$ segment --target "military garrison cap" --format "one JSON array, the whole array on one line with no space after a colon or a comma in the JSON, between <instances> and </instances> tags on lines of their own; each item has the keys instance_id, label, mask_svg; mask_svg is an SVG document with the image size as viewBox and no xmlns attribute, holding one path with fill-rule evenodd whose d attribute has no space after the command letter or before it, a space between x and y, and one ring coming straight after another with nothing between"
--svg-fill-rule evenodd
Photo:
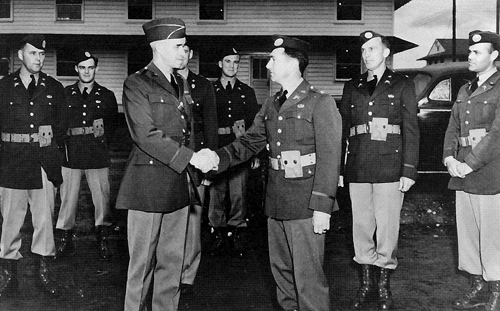
<instances>
[{"instance_id":1,"label":"military garrison cap","mask_svg":"<svg viewBox=\"0 0 500 311\"><path fill-rule=\"evenodd\" d=\"M471 46L478 43L490 43L493 45L494 49L498 50L500 47L500 36L496 33L488 31L474 30L469 33L469 46Z\"/></svg>"},{"instance_id":2,"label":"military garrison cap","mask_svg":"<svg viewBox=\"0 0 500 311\"><path fill-rule=\"evenodd\" d=\"M227 46L220 51L219 56L219 60L223 60L224 58L225 57L231 55L240 55L238 51L233 47L229 46Z\"/></svg>"},{"instance_id":3,"label":"military garrison cap","mask_svg":"<svg viewBox=\"0 0 500 311\"><path fill-rule=\"evenodd\" d=\"M144 32L149 43L160 40L184 38L186 35L186 27L184 21L178 18L174 17L164 17L166 18L157 19L150 21L146 23L142 26Z\"/></svg>"},{"instance_id":4,"label":"military garrison cap","mask_svg":"<svg viewBox=\"0 0 500 311\"><path fill-rule=\"evenodd\" d=\"M308 54L309 48L309 43L308 43L304 41L293 37L289 37L280 35L273 35L272 37L273 45L273 49L275 48L279 48L281 47L285 49L285 51L292 49L301 52L305 54Z\"/></svg>"},{"instance_id":5,"label":"military garrison cap","mask_svg":"<svg viewBox=\"0 0 500 311\"><path fill-rule=\"evenodd\" d=\"M30 44L36 48L41 50L45 50L46 46L45 36L38 34L31 34L26 36L20 40L18 45L19 49L22 49L26 44Z\"/></svg>"},{"instance_id":6,"label":"military garrison cap","mask_svg":"<svg viewBox=\"0 0 500 311\"><path fill-rule=\"evenodd\" d=\"M82 50L77 52L75 60L75 65L77 65L81 62L85 61L89 59L93 59L95 64L95 66L97 66L98 60L98 58L94 56L89 52L84 50Z\"/></svg>"}]
</instances>

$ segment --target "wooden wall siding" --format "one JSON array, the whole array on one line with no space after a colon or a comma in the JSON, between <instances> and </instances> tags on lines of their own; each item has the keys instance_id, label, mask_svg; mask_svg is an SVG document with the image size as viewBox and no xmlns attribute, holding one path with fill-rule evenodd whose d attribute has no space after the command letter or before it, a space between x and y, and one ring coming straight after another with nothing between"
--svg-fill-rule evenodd
<instances>
[{"instance_id":1,"label":"wooden wall siding","mask_svg":"<svg viewBox=\"0 0 500 311\"><path fill-rule=\"evenodd\" d=\"M393 35L393 0L365 0L364 21L360 23L334 23L335 8L334 0L272 0L227 0L227 23L197 23L198 0L156 0L155 17L176 16L182 18L188 25L188 34L195 35L268 35L278 33L292 35L339 36L348 36L357 35L368 28L389 35ZM126 0L85 0L83 22L73 22L55 21L55 0L15 0L13 14L14 22L1 22L0 33L33 33L78 34L143 35L142 27L143 21L127 21L126 16Z\"/></svg>"}]
</instances>

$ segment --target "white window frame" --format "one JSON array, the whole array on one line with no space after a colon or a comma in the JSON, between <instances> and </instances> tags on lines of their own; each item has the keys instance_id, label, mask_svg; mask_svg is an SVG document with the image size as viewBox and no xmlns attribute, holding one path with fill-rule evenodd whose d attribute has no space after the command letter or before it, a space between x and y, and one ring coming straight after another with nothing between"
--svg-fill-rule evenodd
<instances>
[{"instance_id":1,"label":"white window frame","mask_svg":"<svg viewBox=\"0 0 500 311\"><path fill-rule=\"evenodd\" d=\"M198 24L205 24L203 23L212 24L223 24L227 23L227 0L223 0L223 6L224 14L223 19L220 20L216 19L200 19L200 1L202 0L198 0L197 3L197 16Z\"/></svg>"},{"instance_id":2,"label":"white window frame","mask_svg":"<svg viewBox=\"0 0 500 311\"><path fill-rule=\"evenodd\" d=\"M65 19L59 18L58 13L58 7L57 0L54 0L55 18L56 21L59 22L83 22L84 20L84 8L85 0L81 0L81 14L80 19Z\"/></svg>"},{"instance_id":3,"label":"white window frame","mask_svg":"<svg viewBox=\"0 0 500 311\"><path fill-rule=\"evenodd\" d=\"M12 22L13 20L13 0L10 0L10 17L8 18L0 18L0 22Z\"/></svg>"},{"instance_id":4,"label":"white window frame","mask_svg":"<svg viewBox=\"0 0 500 311\"><path fill-rule=\"evenodd\" d=\"M150 19L129 19L129 0L126 0L125 15L127 22L136 22L141 23L155 19L156 11L156 5L155 0L151 0L151 14L152 18Z\"/></svg>"},{"instance_id":5,"label":"white window frame","mask_svg":"<svg viewBox=\"0 0 500 311\"><path fill-rule=\"evenodd\" d=\"M359 20L339 20L338 17L338 12L337 8L338 6L338 2L342 0L334 0L334 23L341 24L362 24L364 23L365 7L365 0L361 0L361 19Z\"/></svg>"}]
</instances>

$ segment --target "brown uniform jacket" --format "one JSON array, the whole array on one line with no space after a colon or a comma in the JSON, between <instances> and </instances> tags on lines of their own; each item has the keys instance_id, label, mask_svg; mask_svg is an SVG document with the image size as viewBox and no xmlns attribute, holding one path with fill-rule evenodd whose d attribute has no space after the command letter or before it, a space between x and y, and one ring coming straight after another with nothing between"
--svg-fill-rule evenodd
<instances>
[{"instance_id":1,"label":"brown uniform jacket","mask_svg":"<svg viewBox=\"0 0 500 311\"><path fill-rule=\"evenodd\" d=\"M183 84L181 76L176 75L180 98L164 74L151 62L147 67L136 73L129 76L124 83L123 101L125 114L131 136L134 142L134 147L130 154L117 199L116 207L120 209L130 209L151 212L171 212L186 206L190 204L189 191L187 179L187 167L194 152L184 145L184 139L189 127L188 122L179 109L181 101L185 107L189 108L183 100Z\"/></svg>"},{"instance_id":2,"label":"brown uniform jacket","mask_svg":"<svg viewBox=\"0 0 500 311\"><path fill-rule=\"evenodd\" d=\"M0 141L1 146L0 159L0 187L16 189L42 189L42 178L41 167L46 172L49 180L57 187L62 183L61 167L63 156L58 149L58 145L62 145L62 141L66 130L64 123L65 119L60 117L60 110L65 103L64 90L60 82L42 72L39 73L38 83L32 99L21 80L19 70L1 79L0 84L0 132L10 134L33 134L39 132L39 127L50 125L53 132L51 146L40 147L39 142L24 143Z\"/></svg>"},{"instance_id":3,"label":"brown uniform jacket","mask_svg":"<svg viewBox=\"0 0 500 311\"><path fill-rule=\"evenodd\" d=\"M285 178L285 170L269 169L267 188L265 202L265 210L268 217L283 220L305 219L312 217L314 211L329 213L338 208L335 203L335 199L339 175L341 147L341 118L335 103L332 97L321 93L304 80L283 104L281 108L277 109L279 93L267 99L257 114L251 127L244 135L227 146L217 150L220 159L219 170L224 170L229 166L233 166L247 160L252 156L257 154L269 143L269 157L274 158L280 157L282 152L294 150L299 151L301 155L316 153L316 164L302 167L303 177L293 178Z\"/></svg>"},{"instance_id":4,"label":"brown uniform jacket","mask_svg":"<svg viewBox=\"0 0 500 311\"><path fill-rule=\"evenodd\" d=\"M455 157L458 161L467 163L474 171L464 178L452 177L449 183L449 189L458 190L473 194L488 195L500 193L500 72L496 72L471 94L470 83L465 84L460 90L450 116L449 124L445 135L443 159L449 156ZM486 129L487 134L473 149L470 145L463 147L459 145L459 137L467 137L472 129Z\"/></svg>"},{"instance_id":5,"label":"brown uniform jacket","mask_svg":"<svg viewBox=\"0 0 500 311\"><path fill-rule=\"evenodd\" d=\"M363 183L377 183L398 182L401 176L416 180L417 176L417 168L419 153L419 134L417 112L417 105L413 82L406 77L386 69L370 97L366 83L367 72L358 78L345 83L340 111L343 121L343 136L344 146L342 159L345 159L345 153L347 149L347 163L343 163L343 173L346 182ZM400 127L401 134L387 134L387 141L371 140L371 133L359 134L351 136L350 129L358 125L369 124L374 117L387 118L389 125L396 125ZM345 147L348 141L348 148Z\"/></svg>"}]
</instances>

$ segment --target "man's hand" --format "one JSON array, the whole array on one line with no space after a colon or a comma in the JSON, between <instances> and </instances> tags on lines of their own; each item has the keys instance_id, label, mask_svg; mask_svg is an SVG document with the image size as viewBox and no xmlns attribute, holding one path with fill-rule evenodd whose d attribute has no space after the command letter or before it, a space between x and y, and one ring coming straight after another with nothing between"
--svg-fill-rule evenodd
<instances>
[{"instance_id":1,"label":"man's hand","mask_svg":"<svg viewBox=\"0 0 500 311\"><path fill-rule=\"evenodd\" d=\"M316 234L325 234L330 228L330 219L331 215L323 212L318 211L314 211L312 220L313 224L314 232Z\"/></svg>"},{"instance_id":2,"label":"man's hand","mask_svg":"<svg viewBox=\"0 0 500 311\"><path fill-rule=\"evenodd\" d=\"M470 173L472 170L466 163L462 163L457 160L454 157L450 156L445 158L444 163L446 166L449 173L452 177L455 177L464 178L466 174Z\"/></svg>"},{"instance_id":3,"label":"man's hand","mask_svg":"<svg viewBox=\"0 0 500 311\"><path fill-rule=\"evenodd\" d=\"M213 151L209 149L205 148L193 154L193 155L189 163L204 173L213 170L217 170L218 166L220 160L217 154Z\"/></svg>"},{"instance_id":4,"label":"man's hand","mask_svg":"<svg viewBox=\"0 0 500 311\"><path fill-rule=\"evenodd\" d=\"M415 181L409 178L405 177L401 177L400 180L400 182L398 190L402 192L407 192L415 183Z\"/></svg>"}]
</instances>

